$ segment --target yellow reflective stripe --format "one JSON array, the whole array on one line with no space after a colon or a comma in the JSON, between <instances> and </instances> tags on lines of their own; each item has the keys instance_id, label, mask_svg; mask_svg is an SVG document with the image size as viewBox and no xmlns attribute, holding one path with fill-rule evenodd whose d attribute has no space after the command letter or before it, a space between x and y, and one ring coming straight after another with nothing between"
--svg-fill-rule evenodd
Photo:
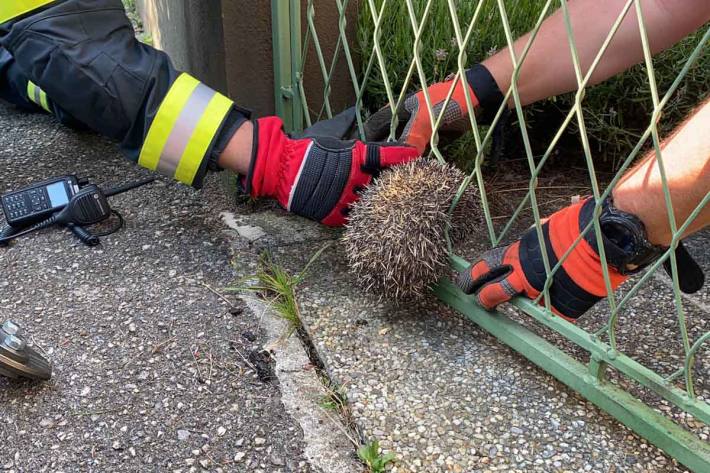
<instances>
[{"instance_id":1,"label":"yellow reflective stripe","mask_svg":"<svg viewBox=\"0 0 710 473\"><path fill-rule=\"evenodd\" d=\"M149 169L159 171L184 183L192 185L200 171L209 147L233 105L232 101L183 72L169 90L162 102L148 132L139 156L138 164Z\"/></svg>"},{"instance_id":2,"label":"yellow reflective stripe","mask_svg":"<svg viewBox=\"0 0 710 473\"><path fill-rule=\"evenodd\" d=\"M34 83L30 81L28 81L27 86L27 95L29 99L30 100L34 103L35 99L36 87Z\"/></svg>"},{"instance_id":3,"label":"yellow reflective stripe","mask_svg":"<svg viewBox=\"0 0 710 473\"><path fill-rule=\"evenodd\" d=\"M52 112L49 106L47 97L46 93L42 90L40 88L40 104L44 110L45 110L50 113L52 113Z\"/></svg>"},{"instance_id":4,"label":"yellow reflective stripe","mask_svg":"<svg viewBox=\"0 0 710 473\"><path fill-rule=\"evenodd\" d=\"M217 92L209 104L198 124L181 158L177 169L175 173L175 179L183 183L192 184L200 168L202 162L209 147L233 104L231 100Z\"/></svg>"},{"instance_id":5,"label":"yellow reflective stripe","mask_svg":"<svg viewBox=\"0 0 710 473\"><path fill-rule=\"evenodd\" d=\"M43 6L54 2L56 0L2 0L0 3L0 24L21 16Z\"/></svg>"},{"instance_id":6,"label":"yellow reflective stripe","mask_svg":"<svg viewBox=\"0 0 710 473\"><path fill-rule=\"evenodd\" d=\"M44 91L31 81L28 81L27 88L27 94L30 101L43 108L46 112L52 113L52 110L50 109L48 99L46 94Z\"/></svg>"},{"instance_id":7,"label":"yellow reflective stripe","mask_svg":"<svg viewBox=\"0 0 710 473\"><path fill-rule=\"evenodd\" d=\"M200 84L197 80L185 73L182 73L171 87L159 108L155 118L151 125L141 150L138 163L142 166L152 170L156 169L160 160L162 151L181 112L194 90Z\"/></svg>"}]
</instances>

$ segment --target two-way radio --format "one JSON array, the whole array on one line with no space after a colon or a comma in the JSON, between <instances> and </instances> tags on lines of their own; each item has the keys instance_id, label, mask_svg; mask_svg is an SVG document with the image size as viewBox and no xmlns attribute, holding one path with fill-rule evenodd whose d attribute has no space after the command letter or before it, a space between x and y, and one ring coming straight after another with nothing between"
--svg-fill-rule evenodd
<instances>
[{"instance_id":1,"label":"two-way radio","mask_svg":"<svg viewBox=\"0 0 710 473\"><path fill-rule=\"evenodd\" d=\"M53 225L61 225L71 230L75 236L88 246L95 246L100 242L99 237L113 233L123 226L123 219L119 213L110 207L107 198L117 195L153 182L156 178L151 178L109 189L105 191L83 179L79 179L74 175L67 175L30 185L19 190L10 192L0 196L0 202L8 225L0 230L0 246L6 245L12 240ZM117 217L118 225L109 231L97 234L93 234L85 228L108 219L113 215Z\"/></svg>"}]
</instances>

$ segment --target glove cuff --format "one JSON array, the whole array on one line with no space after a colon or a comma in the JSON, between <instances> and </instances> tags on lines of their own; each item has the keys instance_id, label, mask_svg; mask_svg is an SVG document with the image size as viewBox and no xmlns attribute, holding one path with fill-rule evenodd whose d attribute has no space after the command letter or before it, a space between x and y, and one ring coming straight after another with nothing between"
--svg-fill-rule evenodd
<instances>
[{"instance_id":1,"label":"glove cuff","mask_svg":"<svg viewBox=\"0 0 710 473\"><path fill-rule=\"evenodd\" d=\"M253 121L253 134L252 155L246 182L246 192L253 197L277 197L277 184L282 173L279 168L281 163L285 161L284 156L287 138L282 128L284 123L277 117L267 117Z\"/></svg>"},{"instance_id":2,"label":"glove cuff","mask_svg":"<svg viewBox=\"0 0 710 473\"><path fill-rule=\"evenodd\" d=\"M480 106L480 111L477 115L477 119L480 124L489 125L493 120L504 100L504 96L494 78L487 68L481 64L477 64L466 71L467 81L479 102Z\"/></svg>"},{"instance_id":3,"label":"glove cuff","mask_svg":"<svg viewBox=\"0 0 710 473\"><path fill-rule=\"evenodd\" d=\"M247 176L247 192L253 197L268 197L275 198L285 209L291 209L289 204L294 185L298 180L304 159L313 140L309 139L294 140L289 138L282 129L283 123L281 119L274 116L259 119L253 122L254 126L254 133L252 155L249 172Z\"/></svg>"},{"instance_id":4,"label":"glove cuff","mask_svg":"<svg viewBox=\"0 0 710 473\"><path fill-rule=\"evenodd\" d=\"M560 314L571 319L576 319L583 314L597 302L608 295L606 289L601 263L597 250L586 239L582 238L564 261L553 277L554 281L549 290L551 306ZM543 238L550 268L554 267L578 237L589 221L588 205L594 206L593 200L589 199L556 212L542 227ZM521 267L529 284L538 291L542 292L546 278L542 252L540 247L536 229L532 228L521 238L520 253ZM613 291L628 278L611 265L607 267ZM605 243L608 256L615 254L616 250Z\"/></svg>"}]
</instances>

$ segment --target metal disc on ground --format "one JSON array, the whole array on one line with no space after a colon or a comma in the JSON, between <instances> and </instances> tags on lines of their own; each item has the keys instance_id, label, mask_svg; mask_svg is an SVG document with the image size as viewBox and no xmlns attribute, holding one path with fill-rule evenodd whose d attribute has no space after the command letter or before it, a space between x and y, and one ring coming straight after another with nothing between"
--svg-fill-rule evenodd
<instances>
[{"instance_id":1,"label":"metal disc on ground","mask_svg":"<svg viewBox=\"0 0 710 473\"><path fill-rule=\"evenodd\" d=\"M0 375L8 377L12 379L25 378L36 380L47 380L51 378L51 366L47 360L29 346L22 337L19 326L11 321L6 321L0 328Z\"/></svg>"},{"instance_id":2,"label":"metal disc on ground","mask_svg":"<svg viewBox=\"0 0 710 473\"><path fill-rule=\"evenodd\" d=\"M450 236L454 242L472 234L475 229L484 227L480 202L476 188L470 185L450 218L448 210L465 176L460 170L451 165L427 159L421 159L383 172L379 179L362 193L360 200L353 205L343 239L351 268L363 288L383 298L398 302L420 299L434 283L447 273L448 257L445 235L447 225L451 224Z\"/></svg>"}]
</instances>

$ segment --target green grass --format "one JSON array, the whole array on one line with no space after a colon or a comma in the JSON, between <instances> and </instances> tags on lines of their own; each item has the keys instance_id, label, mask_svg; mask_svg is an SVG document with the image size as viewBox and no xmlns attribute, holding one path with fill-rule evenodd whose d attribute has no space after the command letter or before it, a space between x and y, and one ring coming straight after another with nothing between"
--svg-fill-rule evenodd
<instances>
[{"instance_id":1,"label":"green grass","mask_svg":"<svg viewBox=\"0 0 710 473\"><path fill-rule=\"evenodd\" d=\"M585 100L585 117L587 130L594 148L595 159L614 165L625 157L648 125L653 106L645 67L640 65L599 85L588 89ZM443 80L448 74L455 71L458 52L454 32L446 0L433 2L429 19L422 36L423 51L422 60L429 83ZM402 1L389 1L383 18L381 47L386 58L387 72L395 94L399 93L411 63L414 38L406 3ZM710 48L706 47L666 108L660 126L663 133L669 132L709 93L708 80L710 76ZM507 44L495 1L488 0L484 5L473 37L466 51L469 64L479 63ZM665 92L708 26L690 36L673 48L654 58L654 67L660 94ZM541 152L547 144L551 126L546 123L550 110L567 112L573 103L574 97L569 94L544 101L526 110L532 141L539 141L536 151ZM542 10L545 0L517 0L506 2L508 18L515 38L533 28ZM363 0L359 13L357 41L364 72L372 53L374 26L368 2ZM376 63L365 86L364 103L371 112L388 103L382 75ZM444 151L457 163L462 156L469 157L473 154L473 141L469 137L467 141L455 143ZM478 3L474 1L458 1L457 5L460 24L464 33ZM428 0L412 0L419 19ZM413 92L421 87L416 72L408 90ZM562 54L569 54L566 41L560 45ZM378 10L384 0L375 0ZM557 7L554 2L551 11ZM571 132L577 132L573 125Z\"/></svg>"},{"instance_id":2,"label":"green grass","mask_svg":"<svg viewBox=\"0 0 710 473\"><path fill-rule=\"evenodd\" d=\"M150 33L145 30L142 20L137 11L136 0L122 0L127 16L133 25L136 32L136 38L141 42L150 46L154 45L153 39Z\"/></svg>"},{"instance_id":3,"label":"green grass","mask_svg":"<svg viewBox=\"0 0 710 473\"><path fill-rule=\"evenodd\" d=\"M270 254L265 252L260 257L257 271L255 275L245 279L252 284L245 285L241 284L235 287L225 288L226 292L256 292L265 300L274 312L289 324L282 338L286 339L301 327L301 314L297 299L296 289L306 278L311 266L330 245L330 242L315 253L301 271L293 276L286 269L274 262Z\"/></svg>"},{"instance_id":4,"label":"green grass","mask_svg":"<svg viewBox=\"0 0 710 473\"><path fill-rule=\"evenodd\" d=\"M384 454L380 453L379 442L375 440L359 448L357 452L359 458L368 468L370 473L384 473L387 465L395 460L396 456L392 453Z\"/></svg>"}]
</instances>

